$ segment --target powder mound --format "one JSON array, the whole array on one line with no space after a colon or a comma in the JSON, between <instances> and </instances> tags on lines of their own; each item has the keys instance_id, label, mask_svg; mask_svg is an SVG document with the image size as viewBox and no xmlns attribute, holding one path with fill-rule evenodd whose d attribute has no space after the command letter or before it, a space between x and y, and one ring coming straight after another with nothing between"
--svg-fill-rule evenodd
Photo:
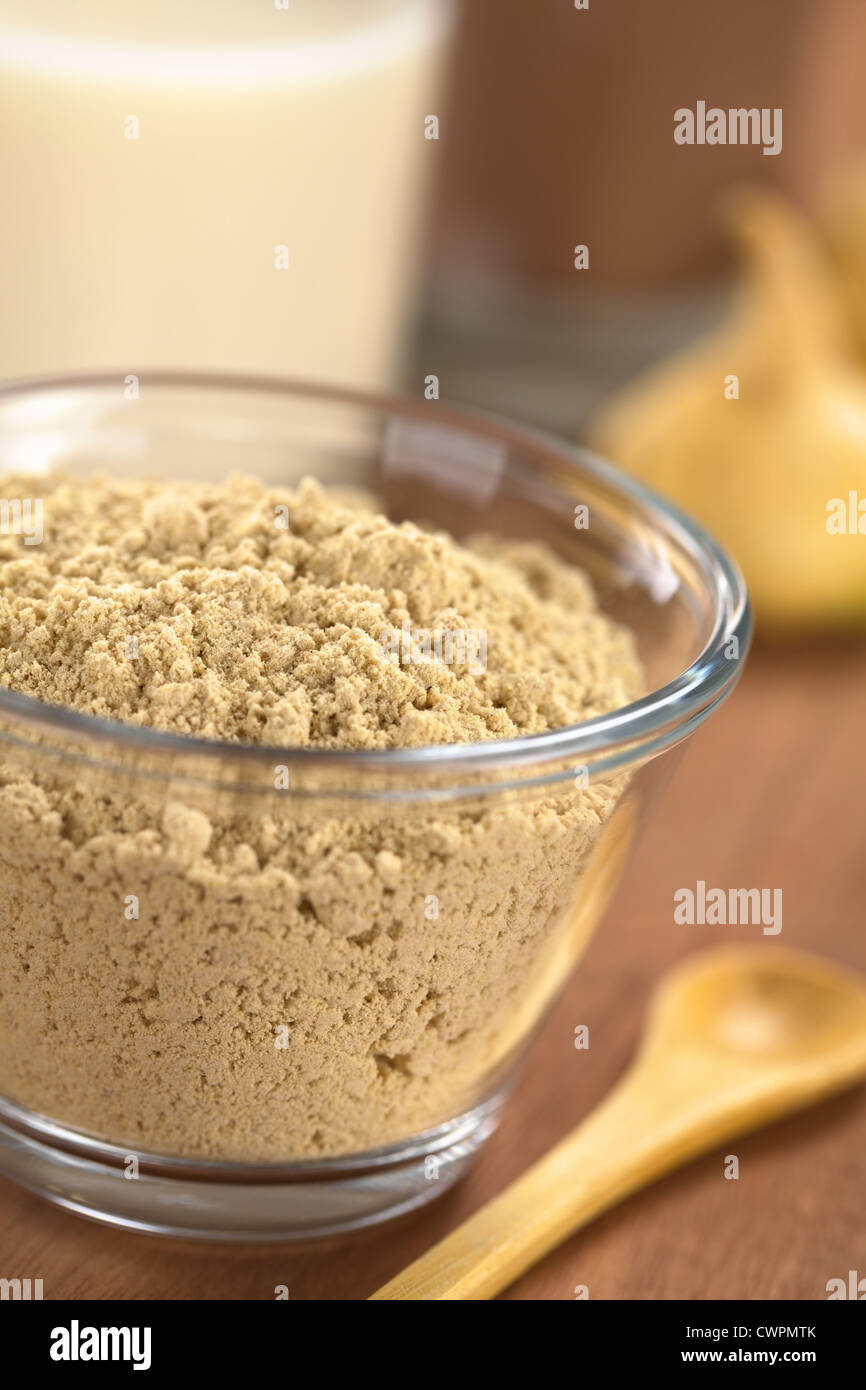
<instances>
[{"instance_id":1,"label":"powder mound","mask_svg":"<svg viewBox=\"0 0 866 1390\"><path fill-rule=\"evenodd\" d=\"M389 520L363 500L329 493L308 478L293 492L238 475L216 485L53 475L39 481L44 513L44 541L27 547L20 536L0 536L0 684L45 701L106 718L212 739L291 746L383 748L504 738L544 731L609 711L637 695L641 677L630 633L600 612L588 577L539 544L478 537L461 544L448 535ZM33 478L0 478L3 496L31 495Z\"/></svg>"}]
</instances>

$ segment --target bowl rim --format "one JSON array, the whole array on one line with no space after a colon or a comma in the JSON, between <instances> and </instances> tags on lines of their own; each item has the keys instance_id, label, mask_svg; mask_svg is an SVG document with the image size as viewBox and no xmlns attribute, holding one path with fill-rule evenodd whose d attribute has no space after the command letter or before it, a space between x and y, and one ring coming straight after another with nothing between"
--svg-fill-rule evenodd
<instances>
[{"instance_id":1,"label":"bowl rim","mask_svg":"<svg viewBox=\"0 0 866 1390\"><path fill-rule=\"evenodd\" d=\"M672 679L614 711L556 729L504 739L392 749L331 749L224 742L123 723L45 702L0 686L0 712L41 728L77 737L98 747L121 745L156 754L197 756L249 766L277 761L289 767L341 769L354 772L464 774L528 768L553 762L584 766L590 756L628 749L627 755L608 757L607 767L655 756L687 736L727 697L740 675L753 633L751 608L743 576L735 562L703 526L651 488L584 448L538 428L510 422L495 413L437 402L436 424L490 437L510 446L542 452L574 471L581 470L662 521L662 529L688 553L701 572L714 602L712 630L697 657ZM429 403L398 395L298 378L233 372L141 367L135 374L154 388L273 394L372 409L382 414L431 422ZM20 378L0 382L0 409L13 399L67 391L117 389L129 371L101 371ZM736 657L725 652L736 638Z\"/></svg>"}]
</instances>

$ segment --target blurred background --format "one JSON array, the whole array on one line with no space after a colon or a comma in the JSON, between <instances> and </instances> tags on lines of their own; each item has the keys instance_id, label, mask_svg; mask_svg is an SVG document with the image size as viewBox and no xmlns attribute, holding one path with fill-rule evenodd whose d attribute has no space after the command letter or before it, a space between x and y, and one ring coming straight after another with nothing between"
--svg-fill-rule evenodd
<instances>
[{"instance_id":1,"label":"blurred background","mask_svg":"<svg viewBox=\"0 0 866 1390\"><path fill-rule=\"evenodd\" d=\"M859 627L866 617L866 483L866 100L858 68L866 37L866 9L855 0L759 0L714 7L673 0L654 6L619 0L579 10L564 0L476 0L460 7L436 175L428 285L416 373L439 371L444 395L503 412L582 440L681 502L733 549L747 573L763 633ZM676 143L676 116L704 110L762 116L777 139L732 143L736 131L722 128L723 143Z\"/></svg>"},{"instance_id":2,"label":"blurred background","mask_svg":"<svg viewBox=\"0 0 866 1390\"><path fill-rule=\"evenodd\" d=\"M105 367L124 376L164 364L288 374L416 393L501 412L589 444L683 503L732 547L746 570L764 633L861 627L866 617L866 500L866 225L866 104L860 71L866 12L859 0L734 0L722 8L674 0L651 6L632 0L334 0L153 0L145 7L0 0L0 178L7 193L0 233L0 378ZM676 135L682 112L694 117L693 144Z\"/></svg>"},{"instance_id":3,"label":"blurred background","mask_svg":"<svg viewBox=\"0 0 866 1390\"><path fill-rule=\"evenodd\" d=\"M438 1211L439 1234L546 1148L608 1088L632 1049L648 991L662 969L689 950L718 944L717 932L673 925L670 895L684 882L783 888L785 945L801 945L866 970L864 855L866 544L866 7L858 0L729 0L723 7L686 0L454 0L193 0L121 7L112 0L0 0L0 378L102 367L124 376L162 364L320 377L492 410L591 445L700 517L742 563L756 604L758 640L740 691L698 737L603 929L533 1056L529 1076L474 1185ZM565 1297L589 1259L597 1297L823 1297L824 1282L861 1262L866 1105L851 1096L739 1146L748 1176L733 1201L708 1161L624 1206L521 1282L514 1297ZM179 1296L165 1262L98 1232L87 1234L90 1296ZM426 1226L305 1272L322 1297L353 1297L375 1267L383 1277L430 1242ZM68 1255L72 1294L83 1236L35 1203L14 1229ZM592 1072L563 1084L564 1058L576 1019L596 1028ZM226 1296L257 1297L262 1263L225 1265ZM731 142L729 113L742 111L752 140ZM675 140L680 112L694 113L694 144ZM724 939L754 940L753 929L732 927Z\"/></svg>"},{"instance_id":4,"label":"blurred background","mask_svg":"<svg viewBox=\"0 0 866 1390\"><path fill-rule=\"evenodd\" d=\"M447 142L442 151L434 216L434 287L428 313L431 342L449 353L462 392L566 431L610 388L690 337L720 314L738 266L723 221L725 191L744 183L773 188L821 220L837 178L854 177L866 150L866 103L860 73L866 14L856 0L830 0L818 7L805 0L735 0L722 8L672 0L651 7L636 0L608 0L578 12L570 0L476 0L461 7L447 99ZM761 145L686 146L674 144L674 111L700 101L722 108L783 108L781 153L765 157ZM578 242L589 246L589 272L574 273L573 248Z\"/></svg>"}]
</instances>

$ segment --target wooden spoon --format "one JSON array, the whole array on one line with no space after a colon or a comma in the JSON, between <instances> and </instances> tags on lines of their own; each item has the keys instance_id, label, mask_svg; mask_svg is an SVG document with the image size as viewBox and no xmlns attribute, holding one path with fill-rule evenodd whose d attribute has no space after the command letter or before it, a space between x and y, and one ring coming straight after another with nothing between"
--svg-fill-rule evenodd
<instances>
[{"instance_id":1,"label":"wooden spoon","mask_svg":"<svg viewBox=\"0 0 866 1390\"><path fill-rule=\"evenodd\" d=\"M644 1039L631 1068L589 1118L507 1189L377 1292L373 1300L480 1300L492 1297L573 1232L630 1193L714 1146L808 1105L866 1076L866 985L854 974L817 957L768 946L722 949L694 956L663 981L652 1002Z\"/></svg>"}]
</instances>

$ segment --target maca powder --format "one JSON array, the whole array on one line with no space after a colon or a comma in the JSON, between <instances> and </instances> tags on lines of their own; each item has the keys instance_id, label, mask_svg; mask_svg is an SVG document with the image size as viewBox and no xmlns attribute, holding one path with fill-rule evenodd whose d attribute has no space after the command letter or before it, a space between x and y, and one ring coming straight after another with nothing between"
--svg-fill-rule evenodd
<instances>
[{"instance_id":1,"label":"maca powder","mask_svg":"<svg viewBox=\"0 0 866 1390\"><path fill-rule=\"evenodd\" d=\"M41 753L42 733L25 756L0 747L0 1093L27 1108L134 1150L232 1160L280 1161L368 1150L432 1128L482 1099L536 1021L592 926L581 907L589 861L625 787L623 777L555 794L370 805L293 797L275 758L274 779L260 797L221 798L164 778L125 782ZM480 537L460 544L445 534L386 520L368 499L332 495L308 480L292 493L237 476L220 485L57 477L40 480L45 525L41 545L0 536L0 685L45 702L124 723L230 743L329 749L391 749L511 738L564 726L620 707L640 693L642 678L630 632L600 612L588 577L539 544ZM33 479L0 479L4 497L32 492Z\"/></svg>"}]
</instances>

